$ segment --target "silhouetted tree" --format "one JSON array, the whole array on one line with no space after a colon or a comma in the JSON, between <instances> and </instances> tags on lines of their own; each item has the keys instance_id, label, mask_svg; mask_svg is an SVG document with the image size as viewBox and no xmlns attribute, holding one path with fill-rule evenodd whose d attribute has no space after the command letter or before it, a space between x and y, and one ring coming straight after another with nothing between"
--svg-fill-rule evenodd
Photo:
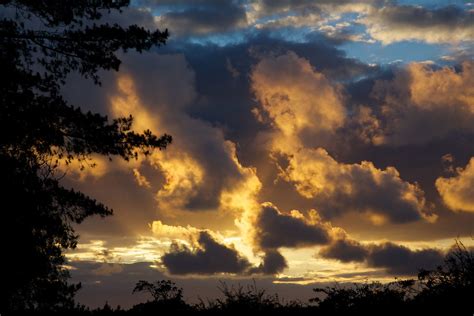
<instances>
[{"instance_id":1,"label":"silhouetted tree","mask_svg":"<svg viewBox=\"0 0 474 316\"><path fill-rule=\"evenodd\" d=\"M135 25L124 28L117 24L104 23L104 15L127 6L129 0L0 0L0 161L2 196L1 218L3 266L2 270L8 277L2 278L1 312L26 309L47 310L68 309L74 307L73 296L80 285L67 285L68 272L63 267L64 263L63 250L76 247L77 239L72 226L92 215L106 216L112 214L112 210L81 193L61 186L56 171L59 158L69 162L76 159L83 163L94 153L110 156L118 156L127 160L150 152L153 148L163 149L172 141L169 135L158 137L148 130L141 133L132 132L132 117L120 118L111 121L105 116L83 111L65 101L60 92L61 86L70 72L77 72L99 84L98 70L119 70L120 61L116 54L118 50L134 49L139 52L164 43L168 35L167 31L150 31Z\"/></svg>"},{"instance_id":2,"label":"silhouetted tree","mask_svg":"<svg viewBox=\"0 0 474 316\"><path fill-rule=\"evenodd\" d=\"M424 311L438 312L445 310L454 313L469 315L473 315L474 309L473 299L474 297L474 255L473 251L464 246L465 245L457 239L455 244L448 253L443 264L432 270L421 270L418 275L418 279L421 289L414 301L418 308L423 307Z\"/></svg>"},{"instance_id":3,"label":"silhouetted tree","mask_svg":"<svg viewBox=\"0 0 474 316\"><path fill-rule=\"evenodd\" d=\"M341 315L356 314L397 314L404 313L429 315L434 314L472 315L474 308L472 301L474 294L474 252L465 246L457 239L455 244L447 254L443 264L432 270L421 269L418 274L418 280L403 280L384 284L377 282L373 282L362 284L354 284L350 286L331 286L324 288L317 288L313 290L323 296L310 300L317 303L317 312L330 315L337 314Z\"/></svg>"},{"instance_id":4,"label":"silhouetted tree","mask_svg":"<svg viewBox=\"0 0 474 316\"><path fill-rule=\"evenodd\" d=\"M357 315L378 314L401 312L405 307L407 302L410 298L408 288L412 287L414 283L411 279L406 281L394 282L386 284L375 282L360 284L355 283L351 286L341 287L337 285L324 288L315 288L314 292L323 294L323 298L317 297L310 300L318 304L318 311L327 315L348 315L353 314Z\"/></svg>"},{"instance_id":5,"label":"silhouetted tree","mask_svg":"<svg viewBox=\"0 0 474 316\"><path fill-rule=\"evenodd\" d=\"M140 280L136 285L132 293L145 292L151 295L153 299L150 301L136 305L131 309L135 312L140 312L144 313L148 312L165 311L185 311L189 310L189 307L183 299L182 288L177 287L175 283L169 280L162 280L151 283L146 281Z\"/></svg>"},{"instance_id":6,"label":"silhouetted tree","mask_svg":"<svg viewBox=\"0 0 474 316\"><path fill-rule=\"evenodd\" d=\"M224 296L224 299L217 299L215 304L218 309L225 312L262 311L269 311L277 309L282 306L281 305L278 295L270 295L266 293L265 289L259 289L255 281L251 284L247 285L247 287L243 287L242 285L232 286L229 287L225 282L221 282L219 289Z\"/></svg>"}]
</instances>

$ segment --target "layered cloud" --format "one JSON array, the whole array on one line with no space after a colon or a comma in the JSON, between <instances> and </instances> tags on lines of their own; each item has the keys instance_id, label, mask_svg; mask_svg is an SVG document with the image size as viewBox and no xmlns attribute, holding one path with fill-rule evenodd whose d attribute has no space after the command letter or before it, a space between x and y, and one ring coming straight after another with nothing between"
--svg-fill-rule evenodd
<instances>
[{"instance_id":1,"label":"layered cloud","mask_svg":"<svg viewBox=\"0 0 474 316\"><path fill-rule=\"evenodd\" d=\"M266 117L274 130L269 136L270 152L283 155L286 160L286 165L279 164L281 177L294 185L296 190L304 197L312 200L324 216L333 217L352 211L366 214L375 223L379 224L387 221L399 223L415 221L421 218L434 219L426 216L424 193L417 185L403 181L395 167L389 167L384 170L378 169L370 162L364 161L358 164L349 164L339 163L323 148L311 148L315 145L328 144L327 139L337 140L336 133L346 123L346 113L343 94L340 87L315 70L308 61L291 53L279 56L264 58L252 71L252 87L261 107L256 112L264 123Z\"/></svg>"},{"instance_id":2,"label":"layered cloud","mask_svg":"<svg viewBox=\"0 0 474 316\"><path fill-rule=\"evenodd\" d=\"M292 248L316 245L324 244L328 243L330 239L331 227L328 223L323 222L315 211L310 212L308 218L296 210L291 211L290 214L284 214L279 211L277 207L272 204L267 202L262 204L260 211L256 216L254 224L255 226L255 241L259 248L264 249L276 249L282 247L288 247Z\"/></svg>"},{"instance_id":3,"label":"layered cloud","mask_svg":"<svg viewBox=\"0 0 474 316\"><path fill-rule=\"evenodd\" d=\"M373 97L380 102L380 107L377 107L375 112L366 116L372 121L378 122L369 126L380 129L371 133L375 144L389 144L393 145L420 144L447 137L456 132L474 132L474 63L465 61L460 70L447 67L437 69L426 63L413 63L404 68L400 69L392 80L381 80L376 83L372 92Z\"/></svg>"},{"instance_id":4,"label":"layered cloud","mask_svg":"<svg viewBox=\"0 0 474 316\"><path fill-rule=\"evenodd\" d=\"M284 271L284 269L288 267L287 261L283 255L277 250L266 250L266 251L263 257L262 263L257 267L250 270L250 272L255 273L260 273L266 275L272 275L280 273Z\"/></svg>"},{"instance_id":5,"label":"layered cloud","mask_svg":"<svg viewBox=\"0 0 474 316\"><path fill-rule=\"evenodd\" d=\"M343 262L360 262L365 260L369 254L369 250L356 241L348 238L341 239L337 239L329 245L324 247L319 251L319 255L325 258L336 259Z\"/></svg>"},{"instance_id":6,"label":"layered cloud","mask_svg":"<svg viewBox=\"0 0 474 316\"><path fill-rule=\"evenodd\" d=\"M158 220L151 223L151 228L153 235L159 238L176 239L192 239L196 237L201 231L193 226L187 225L186 227L177 225L177 226L170 225L164 224L162 221Z\"/></svg>"},{"instance_id":7,"label":"layered cloud","mask_svg":"<svg viewBox=\"0 0 474 316\"><path fill-rule=\"evenodd\" d=\"M304 31L309 28L326 34L332 38L334 31L344 25L344 29L352 29L353 34L349 36L345 35L343 40L372 42L376 41L386 44L405 41L417 41L429 43L442 43L457 44L465 42L471 42L474 37L474 15L467 7L452 5L448 6L426 7L408 4L404 5L398 4L392 1L375 0L353 1L349 0L331 1L274 1L260 0L253 2L248 14L251 21L255 21L255 26L259 28L278 28L291 27ZM362 25L366 27L364 31L354 32L355 27ZM342 18L347 13L356 14L356 18ZM366 34L371 40L365 38Z\"/></svg>"},{"instance_id":8,"label":"layered cloud","mask_svg":"<svg viewBox=\"0 0 474 316\"><path fill-rule=\"evenodd\" d=\"M298 17L310 15L317 15L321 16L328 15L338 15L343 13L352 12L362 13L367 11L373 6L377 6L383 4L385 0L363 0L359 1L347 0L337 0L333 1L329 0L318 1L304 0L299 1L281 0L271 1L273 0L257 0L253 2L253 9L258 17L294 15L293 16Z\"/></svg>"},{"instance_id":9,"label":"layered cloud","mask_svg":"<svg viewBox=\"0 0 474 316\"><path fill-rule=\"evenodd\" d=\"M449 6L432 9L418 6L404 5L391 5L379 8L372 8L367 16L361 19L361 22L366 25L367 31L372 38L385 44L409 40L415 40L430 43L459 43L467 41L472 42L474 35L474 13L456 6Z\"/></svg>"},{"instance_id":10,"label":"layered cloud","mask_svg":"<svg viewBox=\"0 0 474 316\"><path fill-rule=\"evenodd\" d=\"M288 213L282 213L273 203L266 202L246 210L242 213L241 217L236 220L236 224L241 230L242 235L247 237L247 242L252 245L254 253L261 254L261 263L257 266L249 270L250 273L269 274L275 274L283 272L288 266L287 261L280 251L280 248L295 249L327 244L332 240L334 235L343 232L341 229L332 227L330 223L323 221L315 210L311 210L307 216L297 210L293 210Z\"/></svg>"},{"instance_id":11,"label":"layered cloud","mask_svg":"<svg viewBox=\"0 0 474 316\"><path fill-rule=\"evenodd\" d=\"M424 216L425 201L423 191L416 185L402 180L397 170L393 167L389 167L384 170L378 169L370 162L364 161L359 164L347 164L339 163L330 156L327 151L321 148L313 149L304 148L295 152L289 160L288 166L284 171L284 178L294 184L297 191L306 198L313 199L316 205L326 217L333 217L351 211L367 214L374 223L381 224L386 221L401 223L418 220Z\"/></svg>"},{"instance_id":12,"label":"layered cloud","mask_svg":"<svg viewBox=\"0 0 474 316\"><path fill-rule=\"evenodd\" d=\"M138 3L147 7L154 12L158 12L155 22L163 28L168 28L172 34L183 35L196 35L232 31L236 29L247 25L247 16L246 11L241 1L232 0L228 1L210 0L189 1L177 0L179 1L161 0L141 0Z\"/></svg>"},{"instance_id":13,"label":"layered cloud","mask_svg":"<svg viewBox=\"0 0 474 316\"><path fill-rule=\"evenodd\" d=\"M314 69L307 59L298 57L293 51L280 56L263 58L254 68L251 76L252 82L252 88L262 108L255 110L258 117L264 122L266 115L271 123L282 134L274 137L273 149L285 152L290 151L294 148L300 146L297 142L301 134L305 132L314 137L319 137L330 134L343 125L346 116L341 90L339 86L330 82L323 74Z\"/></svg>"},{"instance_id":14,"label":"layered cloud","mask_svg":"<svg viewBox=\"0 0 474 316\"><path fill-rule=\"evenodd\" d=\"M111 97L111 110L114 115L121 116L131 113L135 114L134 128L140 131L148 128L157 133L165 132L173 135L175 142L165 151L155 151L147 162L157 171L155 175L146 174L138 167L133 171L139 184L144 184L151 177L163 177L163 183L155 193L159 209L168 214L181 210L216 210L236 203L235 195L242 195L245 190L250 190L247 194L252 195L259 191L260 183L253 169L242 166L236 156L235 143L225 139L222 131L201 120L193 118L187 114L186 110L191 107L196 97L194 86L194 75L182 55L157 55L151 54L140 57L148 60L148 67L155 67L162 70L159 74L141 69L143 64L135 59L130 60L123 73L128 73L117 78L117 93ZM179 85L179 88L168 86L174 82ZM160 90L155 89L154 85L163 86Z\"/></svg>"},{"instance_id":15,"label":"layered cloud","mask_svg":"<svg viewBox=\"0 0 474 316\"><path fill-rule=\"evenodd\" d=\"M335 240L332 244L322 248L319 253L322 257L339 260L345 262L365 262L368 266L378 268L384 268L389 273L399 275L412 275L417 273L420 268L431 269L442 263L444 256L442 252L436 249L428 249L412 250L404 246L388 242L377 244L372 244L364 245L356 241L346 238Z\"/></svg>"},{"instance_id":16,"label":"layered cloud","mask_svg":"<svg viewBox=\"0 0 474 316\"><path fill-rule=\"evenodd\" d=\"M162 256L161 260L164 265L171 274L204 274L227 273L241 273L247 270L250 266L248 260L244 258L234 249L218 243L209 233L205 232L199 233L197 249L192 250L186 246L179 246L175 244L168 253Z\"/></svg>"},{"instance_id":17,"label":"layered cloud","mask_svg":"<svg viewBox=\"0 0 474 316\"><path fill-rule=\"evenodd\" d=\"M457 173L455 176L448 178L441 177L436 180L436 187L444 202L452 211L474 212L474 158L471 159L464 169L461 168L456 171Z\"/></svg>"}]
</instances>

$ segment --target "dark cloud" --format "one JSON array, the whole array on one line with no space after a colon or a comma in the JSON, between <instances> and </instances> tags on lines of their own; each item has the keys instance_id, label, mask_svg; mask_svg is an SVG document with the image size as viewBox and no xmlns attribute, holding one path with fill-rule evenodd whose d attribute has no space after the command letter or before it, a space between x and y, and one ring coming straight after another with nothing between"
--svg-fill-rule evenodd
<instances>
[{"instance_id":1,"label":"dark cloud","mask_svg":"<svg viewBox=\"0 0 474 316\"><path fill-rule=\"evenodd\" d=\"M304 218L289 215L281 213L275 206L270 203L264 203L258 215L255 223L256 227L255 237L257 245L263 249L275 249L281 247L301 247L329 243L330 235L327 226L321 222L315 221L310 221Z\"/></svg>"},{"instance_id":2,"label":"dark cloud","mask_svg":"<svg viewBox=\"0 0 474 316\"><path fill-rule=\"evenodd\" d=\"M436 249L432 249L412 250L407 247L389 242L378 244L363 245L356 241L347 239L344 239L336 241L330 245L322 248L319 253L323 257L331 259L336 259L345 262L353 261L360 262L366 262L368 266L376 268L385 268L387 273L398 275L412 275L417 273L421 269L432 269L442 263L444 256L442 252Z\"/></svg>"},{"instance_id":3,"label":"dark cloud","mask_svg":"<svg viewBox=\"0 0 474 316\"><path fill-rule=\"evenodd\" d=\"M157 22L160 26L168 28L172 34L182 35L216 33L230 31L246 25L246 12L244 7L242 1L233 1L210 0L188 1L150 0L143 0L138 3L160 12Z\"/></svg>"},{"instance_id":4,"label":"dark cloud","mask_svg":"<svg viewBox=\"0 0 474 316\"><path fill-rule=\"evenodd\" d=\"M267 275L271 275L283 272L284 269L288 267L287 262L285 258L279 251L275 250L269 250L264 253L263 262L259 266L250 270L251 273L261 273Z\"/></svg>"},{"instance_id":5,"label":"dark cloud","mask_svg":"<svg viewBox=\"0 0 474 316\"><path fill-rule=\"evenodd\" d=\"M319 12L322 6L332 6L332 7L344 5L359 4L380 4L388 1L384 0L363 0L359 1L349 0L320 0L316 1L312 0L255 0L254 2L258 3L261 7L263 12L273 13L277 13L283 11L290 11L294 12L307 13L308 11L315 12Z\"/></svg>"},{"instance_id":6,"label":"dark cloud","mask_svg":"<svg viewBox=\"0 0 474 316\"><path fill-rule=\"evenodd\" d=\"M454 5L436 8L432 9L420 6L404 5L390 5L373 11L365 18L361 20L368 28L368 33L375 39L381 41L386 44L406 40L415 40L424 41L430 43L456 43L465 41L472 42L474 34L474 13Z\"/></svg>"},{"instance_id":7,"label":"dark cloud","mask_svg":"<svg viewBox=\"0 0 474 316\"><path fill-rule=\"evenodd\" d=\"M415 274L420 268L428 269L432 269L443 262L443 254L439 251L435 249L426 249L413 251L406 247L388 242L380 245L373 246L367 259L368 265L375 267L381 267L386 268L389 273L396 274Z\"/></svg>"},{"instance_id":8,"label":"dark cloud","mask_svg":"<svg viewBox=\"0 0 474 316\"><path fill-rule=\"evenodd\" d=\"M361 246L361 244L356 241L347 239L341 239L334 241L331 245L323 247L320 251L319 254L325 258L336 259L343 262L349 262L354 261L359 262L364 260L367 256L369 251L365 248Z\"/></svg>"},{"instance_id":9,"label":"dark cloud","mask_svg":"<svg viewBox=\"0 0 474 316\"><path fill-rule=\"evenodd\" d=\"M172 246L171 251L162 256L162 262L171 274L183 275L186 274L204 274L227 273L241 273L247 270L250 266L248 260L244 258L234 249L218 243L213 239L209 233L205 232L201 232L198 241L200 248L194 251L185 246Z\"/></svg>"}]
</instances>

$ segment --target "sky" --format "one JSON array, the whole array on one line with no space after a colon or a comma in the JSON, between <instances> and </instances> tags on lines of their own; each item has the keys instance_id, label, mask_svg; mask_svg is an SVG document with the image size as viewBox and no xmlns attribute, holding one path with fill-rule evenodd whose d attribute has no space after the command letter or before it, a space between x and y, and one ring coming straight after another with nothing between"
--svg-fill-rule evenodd
<instances>
[{"instance_id":1,"label":"sky","mask_svg":"<svg viewBox=\"0 0 474 316\"><path fill-rule=\"evenodd\" d=\"M151 130L157 134L169 133L174 141L167 149L130 162L94 156L84 170L77 164L60 166L66 173L62 184L82 191L114 209L113 217L89 219L75 228L80 237L77 249L66 254L73 281L83 283L77 300L93 308L107 303L128 307L147 298L130 294L137 280L171 279L184 288L184 297L191 302L219 295L218 282L247 284L255 280L257 285L288 299L308 300L315 286L371 280L385 282L416 275L419 268L432 268L439 264L457 238L469 246L474 245L474 18L474 4L468 1L322 0L135 0L124 12L107 15L104 22L170 30L168 44L140 54L136 52L119 53L123 63L119 72L101 72L101 87L77 75L70 75L62 91L71 103L113 118L133 114L135 131Z\"/></svg>"}]
</instances>

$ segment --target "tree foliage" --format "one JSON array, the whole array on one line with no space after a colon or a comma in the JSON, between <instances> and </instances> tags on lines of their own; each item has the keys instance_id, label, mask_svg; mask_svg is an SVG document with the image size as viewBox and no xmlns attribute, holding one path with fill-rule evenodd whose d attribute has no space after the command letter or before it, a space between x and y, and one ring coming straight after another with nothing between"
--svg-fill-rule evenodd
<instances>
[{"instance_id":1,"label":"tree foliage","mask_svg":"<svg viewBox=\"0 0 474 316\"><path fill-rule=\"evenodd\" d=\"M188 311L190 306L184 301L182 288L177 287L175 283L169 280L162 280L151 283L147 281L140 280L136 285L132 293L145 292L152 296L152 300L145 303L134 306L133 311L137 313L152 313L158 311L164 312L171 311L177 311L181 312Z\"/></svg>"},{"instance_id":2,"label":"tree foliage","mask_svg":"<svg viewBox=\"0 0 474 316\"><path fill-rule=\"evenodd\" d=\"M148 155L153 149L163 149L172 141L169 135L156 136L149 130L138 133L132 130L133 117L127 117L110 120L105 116L83 111L80 106L69 104L63 97L60 90L68 74L76 72L100 85L98 70L119 70L120 63L118 52L132 49L140 52L165 43L169 33L157 30L151 31L136 25L125 27L105 22L107 15L114 11L118 12L130 3L125 0L0 0L0 159L2 198L2 239L3 253L8 255L4 262L4 270L9 276L2 281L1 311L33 309L50 310L69 308L74 305L73 295L81 285L67 285L68 272L63 268L64 262L63 250L76 247L77 238L72 225L92 215L107 216L113 213L111 209L80 192L62 187L56 172L58 160L85 162L93 154L120 157L127 160L135 158L140 154Z\"/></svg>"}]
</instances>

